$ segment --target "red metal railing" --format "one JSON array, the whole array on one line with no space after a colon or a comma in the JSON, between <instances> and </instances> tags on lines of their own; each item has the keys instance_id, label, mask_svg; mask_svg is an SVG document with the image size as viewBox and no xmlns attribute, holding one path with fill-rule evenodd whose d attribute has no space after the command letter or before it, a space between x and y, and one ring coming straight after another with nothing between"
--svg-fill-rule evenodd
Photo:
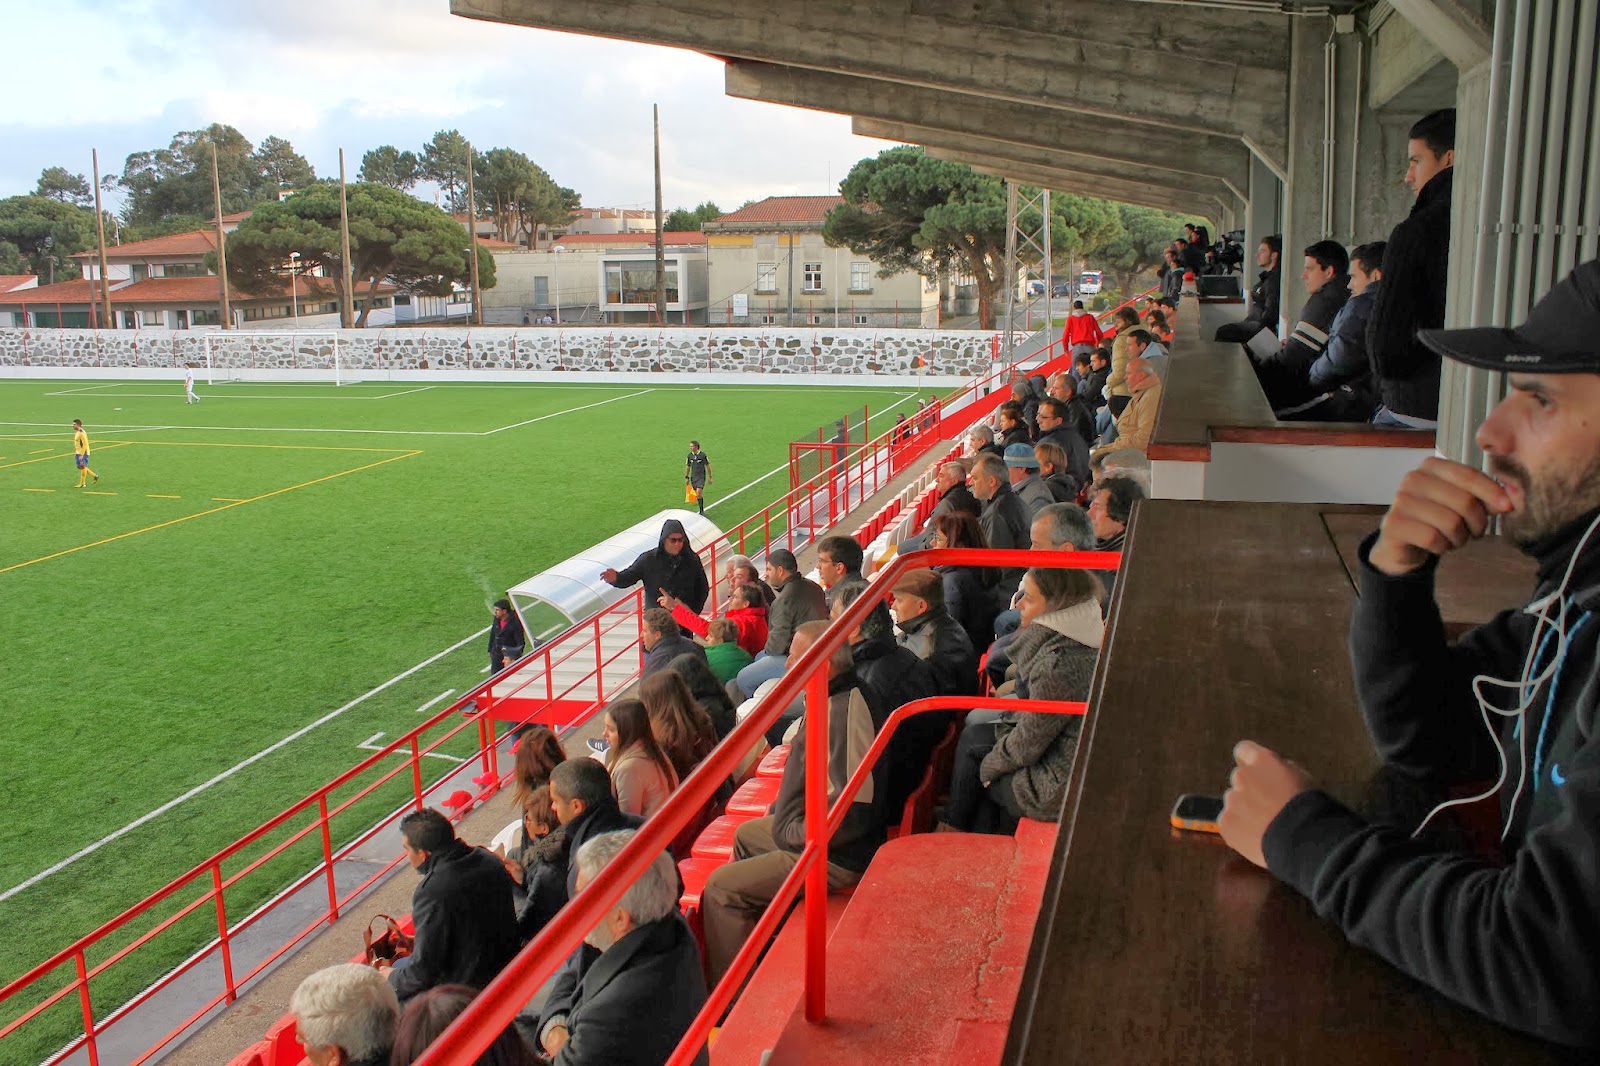
<instances>
[{"instance_id":1,"label":"red metal railing","mask_svg":"<svg viewBox=\"0 0 1600 1066\"><path fill-rule=\"evenodd\" d=\"M542 680L541 703L563 699L592 677L597 689L589 713L603 704L608 687L613 692L637 679L640 669L637 622L642 594L636 590L591 619L537 649L518 664L518 671L543 660L543 675L512 686L510 671L491 679L129 909L0 988L0 1003L5 1003L70 962L76 975L0 1029L1 1042L76 993L83 1016L83 1031L56 1058L85 1050L92 1066L100 1062L97 1037L124 1016L216 953L223 971L223 987L133 1062L144 1063L186 1027L220 1004L234 1002L242 985L262 973L319 926L338 918L342 908L395 868L399 856L342 894L335 880L335 864L346 859L408 809L419 809L475 760L493 780L488 789L499 788L498 743L490 713ZM178 924L210 907L217 917L217 939L97 1022L89 984ZM259 963L241 974L235 970L231 942L289 898L321 878L327 879L327 908ZM310 838L320 843L322 859L266 904L230 923L226 895L252 874ZM410 798L338 848L333 845L332 821L404 775L409 774ZM553 691L553 668L581 654L591 631L598 650L601 634L619 626L632 626L629 644L608 658L596 653L595 671L560 692ZM437 780L426 784L421 762L464 733L476 740L476 752ZM188 890L198 890L172 913L97 963L90 964L90 954L105 950L118 933ZM249 857L252 847L307 813L311 819L257 857ZM375 779L339 801L333 796L371 771L380 771ZM245 864L231 875L223 871L230 860ZM455 811L457 821L472 807L468 802ZM399 753L404 761L389 763Z\"/></svg>"},{"instance_id":2,"label":"red metal railing","mask_svg":"<svg viewBox=\"0 0 1600 1066\"><path fill-rule=\"evenodd\" d=\"M477 761L488 793L510 776L499 771L499 746L507 734L497 734L493 720L511 718L506 731L538 715L507 714L508 700L534 700L546 705L571 698L592 678L596 694L572 721L583 721L639 675L637 619L643 606L641 591L637 590L531 652L513 668L485 681L450 705L163 887L0 988L0 1006L45 983L54 971L70 963L75 975L0 1028L1 1042L76 994L82 1014L82 1030L51 1061L84 1051L92 1066L100 1063L98 1036L203 962L220 954L223 987L132 1062L142 1064L217 1005L234 1002L241 989L399 864L399 856L342 894L335 880L335 868L407 809L419 808L458 774L451 771L426 784L421 761L475 727L476 748L461 765ZM886 483L894 432L893 428L862 448L873 450L855 463L836 464L701 548L716 593L718 550L753 548L758 527L761 547L771 543L774 515L784 514L786 546L793 546L801 499L814 511L819 493L829 502L823 529L836 523L850 509L850 484L861 484L869 467ZM97 1021L90 984L188 918L210 908L217 915L217 938ZM232 941L318 878L327 880L327 908L259 963L240 973L234 964ZM228 893L260 893L260 886L241 887L242 882L308 839L321 844L321 861L241 919L229 921ZM332 820L352 810L409 771L410 796L349 841L335 848ZM557 692L554 669L584 656L593 641L594 669ZM1005 399L1003 391L951 412L963 428ZM256 858L246 854L297 819L309 815L309 820ZM334 796L398 755L404 759L341 801ZM122 947L110 950L119 934L147 916L156 924ZM602 637L633 623L628 644L607 656ZM188 891L196 892L171 915L156 921L157 909ZM1015 373L1009 366L982 379L980 385ZM921 434L931 445L951 420L943 427L932 427ZM223 868L231 860L246 864L229 876ZM457 821L472 807L468 802L455 811ZM91 963L93 954L109 950L107 958Z\"/></svg>"},{"instance_id":3,"label":"red metal railing","mask_svg":"<svg viewBox=\"0 0 1600 1066\"><path fill-rule=\"evenodd\" d=\"M551 974L614 905L629 886L697 813L784 709L803 694L806 699L806 843L793 870L727 974L712 991L707 1004L669 1062L689 1062L759 956L763 934L770 937L786 905L804 884L806 892L804 923L805 963L804 1002L806 1018L819 1022L825 1014L827 843L871 767L864 761L830 813L827 802L828 707L826 662L882 599L868 594L846 608L749 716L695 770L607 867L557 914L540 933L428 1049L417 1066L468 1066L496 1038ZM899 557L872 581L880 594L910 568L943 565L1116 569L1121 553L1000 551L940 548ZM921 701L902 710L964 709L993 703L973 696ZM1012 700L1000 705L1015 709L1081 713L1081 706ZM888 738L880 735L870 750L871 758L881 752Z\"/></svg>"}]
</instances>

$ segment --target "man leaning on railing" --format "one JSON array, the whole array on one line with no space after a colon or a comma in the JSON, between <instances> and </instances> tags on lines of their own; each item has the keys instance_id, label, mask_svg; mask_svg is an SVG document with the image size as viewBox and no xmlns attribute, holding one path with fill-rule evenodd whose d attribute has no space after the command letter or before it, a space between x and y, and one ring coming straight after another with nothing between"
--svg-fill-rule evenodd
<instances>
[{"instance_id":1,"label":"man leaning on railing","mask_svg":"<svg viewBox=\"0 0 1600 1066\"><path fill-rule=\"evenodd\" d=\"M713 983L721 978L796 862L806 842L804 786L806 731L803 719L785 767L779 791L769 815L742 823L735 834L734 861L713 871L702 893L703 918L709 970ZM876 694L858 683L850 647L841 646L828 661L828 791L831 803L852 777L887 715ZM885 763L880 761L856 797L828 848L827 877L831 890L857 884L884 836L882 792ZM795 661L809 651L829 625L826 620L806 622L795 630L790 656Z\"/></svg>"}]
</instances>

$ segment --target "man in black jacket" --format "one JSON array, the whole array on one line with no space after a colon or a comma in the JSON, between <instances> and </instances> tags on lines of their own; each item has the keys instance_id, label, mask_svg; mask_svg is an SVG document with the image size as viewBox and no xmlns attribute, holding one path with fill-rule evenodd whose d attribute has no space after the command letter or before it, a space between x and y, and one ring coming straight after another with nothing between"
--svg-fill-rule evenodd
<instances>
[{"instance_id":1,"label":"man in black jacket","mask_svg":"<svg viewBox=\"0 0 1600 1066\"><path fill-rule=\"evenodd\" d=\"M1256 285L1252 288L1249 317L1241 322L1224 324L1216 331L1215 340L1245 343L1265 328L1276 335L1279 325L1282 236L1275 234L1263 238L1256 252L1256 263L1260 270Z\"/></svg>"},{"instance_id":2,"label":"man in black jacket","mask_svg":"<svg viewBox=\"0 0 1600 1066\"><path fill-rule=\"evenodd\" d=\"M657 548L641 553L629 567L621 572L609 567L601 572L601 578L615 587L626 588L641 581L644 586L644 607L649 608L657 605L662 591L666 591L697 614L701 612L709 595L709 584L702 562L691 546L684 526L676 519L667 519L663 524Z\"/></svg>"},{"instance_id":3,"label":"man in black jacket","mask_svg":"<svg viewBox=\"0 0 1600 1066\"><path fill-rule=\"evenodd\" d=\"M680 655L692 655L706 662L705 651L699 644L685 635L670 611L660 607L651 607L642 612L640 625L641 645L644 655L640 679L646 678L665 668L670 661Z\"/></svg>"},{"instance_id":4,"label":"man in black jacket","mask_svg":"<svg viewBox=\"0 0 1600 1066\"><path fill-rule=\"evenodd\" d=\"M885 603L879 602L861 624L848 635L856 672L863 684L875 691L887 714L912 701L940 695L938 683L930 664L894 641L894 622ZM915 790L927 770L932 751L948 729L953 714L941 711L915 715L901 724L891 738L884 756L887 766L885 781L885 817L891 824L899 818L907 797ZM829 592L830 618L835 620L869 588L866 581L858 579L840 584Z\"/></svg>"},{"instance_id":5,"label":"man in black jacket","mask_svg":"<svg viewBox=\"0 0 1600 1066\"><path fill-rule=\"evenodd\" d=\"M1344 247L1333 240L1321 240L1307 247L1301 277L1309 296L1289 337L1276 352L1265 358L1251 357L1259 381L1271 406L1282 415L1314 400L1320 394L1313 391L1309 383L1310 369L1326 348L1334 319L1349 298L1349 257Z\"/></svg>"},{"instance_id":6,"label":"man in black jacket","mask_svg":"<svg viewBox=\"0 0 1600 1066\"><path fill-rule=\"evenodd\" d=\"M430 808L410 813L399 824L409 864L422 875L412 900L415 935L414 953L386 973L401 1001L439 985L462 984L477 988L485 987L519 950L512 881L500 859L483 849L473 848L458 839L449 821L437 811Z\"/></svg>"},{"instance_id":7,"label":"man in black jacket","mask_svg":"<svg viewBox=\"0 0 1600 1066\"><path fill-rule=\"evenodd\" d=\"M932 569L919 568L905 572L891 590L894 613L901 635L899 643L931 666L941 695L977 695L979 683L977 667L979 654L966 631L945 608L942 576Z\"/></svg>"},{"instance_id":8,"label":"man in black jacket","mask_svg":"<svg viewBox=\"0 0 1600 1066\"><path fill-rule=\"evenodd\" d=\"M668 1059L706 1001L706 987L699 952L693 936L677 911L679 880L670 856L662 851L624 893L613 908L587 936L578 980L547 999L538 1028L539 1043L557 1066L653 1066ZM635 829L608 832L591 838L575 853L579 890L587 886L634 839ZM709 1060L702 1046L693 1061L702 1065Z\"/></svg>"},{"instance_id":9,"label":"man in black jacket","mask_svg":"<svg viewBox=\"0 0 1600 1066\"><path fill-rule=\"evenodd\" d=\"M1062 449L1067 459L1065 469L1061 472L1072 485L1074 492L1089 482L1092 476L1088 444L1085 436L1073 428L1069 422L1069 415L1074 411L1075 401L1065 400L1053 395L1040 403L1037 415L1040 433L1036 444L1051 443Z\"/></svg>"},{"instance_id":10,"label":"man in black jacket","mask_svg":"<svg viewBox=\"0 0 1600 1066\"><path fill-rule=\"evenodd\" d=\"M569 840L569 864L567 883L569 897L577 892L578 868L575 856L582 844L596 835L622 829L636 828L643 824L643 819L621 812L615 799L608 770L599 762L589 757L568 758L552 770L549 784L552 810Z\"/></svg>"},{"instance_id":11,"label":"man in black jacket","mask_svg":"<svg viewBox=\"0 0 1600 1066\"><path fill-rule=\"evenodd\" d=\"M1600 421L1600 262L1588 262L1542 300L1520 328L1425 331L1422 340L1444 356L1508 375L1509 392L1476 431L1489 471L1433 457L1406 476L1378 531L1362 545L1351 644L1356 684L1368 729L1390 772L1435 788L1499 794L1504 860L1491 862L1367 819L1323 793L1301 767L1250 741L1241 741L1220 827L1228 844L1300 891L1350 938L1441 993L1506 1026L1592 1051L1600 1047L1600 907L1600 715L1595 695L1600 656ZM1483 534L1497 515L1504 533L1539 562L1536 596L1525 608L1504 612L1454 641L1448 641L1433 590L1438 558Z\"/></svg>"},{"instance_id":12,"label":"man in black jacket","mask_svg":"<svg viewBox=\"0 0 1600 1066\"><path fill-rule=\"evenodd\" d=\"M768 640L761 654L739 672L726 689L736 705L753 696L762 683L783 676L795 629L800 623L827 617L826 595L818 585L799 573L799 564L793 552L783 548L775 548L767 553L766 580L778 593L768 612Z\"/></svg>"},{"instance_id":13,"label":"man in black jacket","mask_svg":"<svg viewBox=\"0 0 1600 1066\"><path fill-rule=\"evenodd\" d=\"M1373 419L1374 424L1406 428L1434 428L1437 424L1441 365L1440 356L1417 338L1418 330L1440 328L1444 322L1448 268L1455 129L1455 110L1447 108L1424 117L1409 130L1407 183L1417 195L1409 216L1393 229L1386 246L1382 266L1383 281L1368 321L1366 346L1374 368L1382 405Z\"/></svg>"},{"instance_id":14,"label":"man in black jacket","mask_svg":"<svg viewBox=\"0 0 1600 1066\"><path fill-rule=\"evenodd\" d=\"M962 462L953 460L938 466L935 483L940 492L940 496L923 531L902 541L898 548L899 555L926 549L931 546L933 533L932 520L942 514L967 513L976 518L981 512L981 505L966 486L967 471Z\"/></svg>"},{"instance_id":15,"label":"man in black jacket","mask_svg":"<svg viewBox=\"0 0 1600 1066\"><path fill-rule=\"evenodd\" d=\"M987 547L993 549L1026 549L1029 543L1029 516L1022 502L1012 490L1006 465L1000 457L984 454L974 463L969 480L973 493L984 505L978 519ZM999 582L1014 585L1021 577L1021 568L1009 568L1000 571Z\"/></svg>"},{"instance_id":16,"label":"man in black jacket","mask_svg":"<svg viewBox=\"0 0 1600 1066\"><path fill-rule=\"evenodd\" d=\"M509 600L502 598L494 603L492 610L493 620L490 627L488 646L491 673L495 673L514 664L525 653L526 641L525 631L518 616Z\"/></svg>"}]
</instances>

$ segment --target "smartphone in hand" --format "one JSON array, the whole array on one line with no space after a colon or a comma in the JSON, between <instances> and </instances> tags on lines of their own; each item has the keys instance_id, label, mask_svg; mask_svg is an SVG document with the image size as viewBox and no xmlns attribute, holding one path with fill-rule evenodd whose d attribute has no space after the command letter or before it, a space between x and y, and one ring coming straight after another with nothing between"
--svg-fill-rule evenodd
<instances>
[{"instance_id":1,"label":"smartphone in hand","mask_svg":"<svg viewBox=\"0 0 1600 1066\"><path fill-rule=\"evenodd\" d=\"M1181 830L1219 834L1218 822L1224 803L1219 797L1191 794L1186 794L1179 797L1170 817L1170 825Z\"/></svg>"}]
</instances>

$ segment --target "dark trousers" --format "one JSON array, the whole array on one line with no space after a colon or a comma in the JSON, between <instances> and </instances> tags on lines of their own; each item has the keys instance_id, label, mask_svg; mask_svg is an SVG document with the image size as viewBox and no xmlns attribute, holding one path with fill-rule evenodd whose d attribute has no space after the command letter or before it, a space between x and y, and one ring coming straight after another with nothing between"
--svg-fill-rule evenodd
<instances>
[{"instance_id":1,"label":"dark trousers","mask_svg":"<svg viewBox=\"0 0 1600 1066\"><path fill-rule=\"evenodd\" d=\"M1003 775L985 787L979 772L982 761L996 745L996 722L985 719L965 726L957 743L949 800L945 808L943 820L957 829L968 832L1003 833L1011 831L1022 813L1012 788L1011 775Z\"/></svg>"},{"instance_id":2,"label":"dark trousers","mask_svg":"<svg viewBox=\"0 0 1600 1066\"><path fill-rule=\"evenodd\" d=\"M691 487L693 487L696 493L699 513L703 514L705 509L704 493L705 489L705 483L697 483L691 482Z\"/></svg>"},{"instance_id":3,"label":"dark trousers","mask_svg":"<svg viewBox=\"0 0 1600 1066\"><path fill-rule=\"evenodd\" d=\"M1265 327L1261 322L1249 319L1238 322L1225 324L1219 327L1215 333L1214 340L1221 342L1230 341L1243 344L1248 341Z\"/></svg>"}]
</instances>

